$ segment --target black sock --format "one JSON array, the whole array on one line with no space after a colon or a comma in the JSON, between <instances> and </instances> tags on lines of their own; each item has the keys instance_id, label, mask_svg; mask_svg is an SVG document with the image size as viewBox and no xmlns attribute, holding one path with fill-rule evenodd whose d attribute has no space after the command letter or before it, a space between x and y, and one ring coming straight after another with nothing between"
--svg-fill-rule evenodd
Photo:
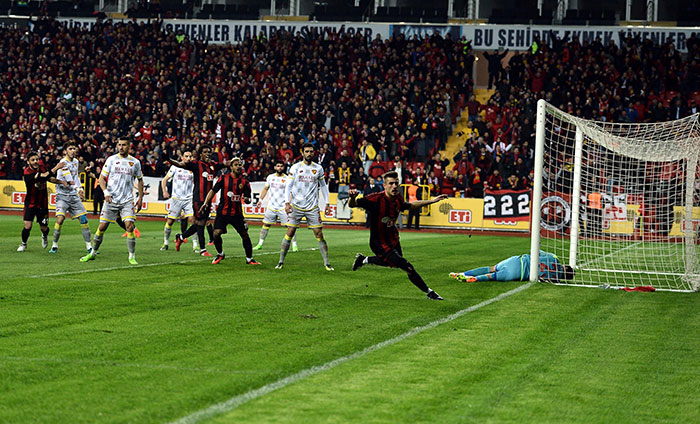
<instances>
[{"instance_id":1,"label":"black sock","mask_svg":"<svg viewBox=\"0 0 700 424\"><path fill-rule=\"evenodd\" d=\"M122 216L118 216L116 220L116 222L122 229L126 230L126 227L124 222L121 217Z\"/></svg>"},{"instance_id":2,"label":"black sock","mask_svg":"<svg viewBox=\"0 0 700 424\"><path fill-rule=\"evenodd\" d=\"M246 258L253 258L252 243L249 236L246 232L245 234L241 235L243 247L245 252Z\"/></svg>"},{"instance_id":3,"label":"black sock","mask_svg":"<svg viewBox=\"0 0 700 424\"><path fill-rule=\"evenodd\" d=\"M211 241L215 240L214 239L213 225L210 224L206 226L206 227L208 234L210 242Z\"/></svg>"},{"instance_id":4,"label":"black sock","mask_svg":"<svg viewBox=\"0 0 700 424\"><path fill-rule=\"evenodd\" d=\"M204 234L204 227L202 226L197 226L197 232L199 243L200 249L206 249L206 244Z\"/></svg>"},{"instance_id":5,"label":"black sock","mask_svg":"<svg viewBox=\"0 0 700 424\"><path fill-rule=\"evenodd\" d=\"M187 219L181 219L180 221L181 229L181 233L183 234L187 231L188 227L188 223Z\"/></svg>"},{"instance_id":6,"label":"black sock","mask_svg":"<svg viewBox=\"0 0 700 424\"><path fill-rule=\"evenodd\" d=\"M193 224L183 233L181 235L182 239L190 237L196 233L199 227L199 225L197 224Z\"/></svg>"},{"instance_id":7,"label":"black sock","mask_svg":"<svg viewBox=\"0 0 700 424\"><path fill-rule=\"evenodd\" d=\"M404 270L407 272L409 280L417 287L422 291L426 293L429 291L429 288L422 278L417 272L412 265L409 264L408 270Z\"/></svg>"},{"instance_id":8,"label":"black sock","mask_svg":"<svg viewBox=\"0 0 700 424\"><path fill-rule=\"evenodd\" d=\"M41 228L41 230L43 237L47 237L49 232L49 228L47 227L43 228Z\"/></svg>"},{"instance_id":9,"label":"black sock","mask_svg":"<svg viewBox=\"0 0 700 424\"><path fill-rule=\"evenodd\" d=\"M217 253L220 254L223 252L223 244L221 235L214 237L214 243Z\"/></svg>"},{"instance_id":10,"label":"black sock","mask_svg":"<svg viewBox=\"0 0 700 424\"><path fill-rule=\"evenodd\" d=\"M29 237L30 231L30 229L23 228L21 235L22 241L22 243L26 244Z\"/></svg>"}]
</instances>

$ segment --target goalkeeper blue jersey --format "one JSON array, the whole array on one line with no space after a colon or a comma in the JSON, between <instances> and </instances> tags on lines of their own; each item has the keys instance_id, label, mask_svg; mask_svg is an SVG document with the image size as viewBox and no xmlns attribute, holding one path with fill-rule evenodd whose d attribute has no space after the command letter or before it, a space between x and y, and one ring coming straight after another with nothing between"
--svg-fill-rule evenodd
<instances>
[{"instance_id":1,"label":"goalkeeper blue jersey","mask_svg":"<svg viewBox=\"0 0 700 424\"><path fill-rule=\"evenodd\" d=\"M525 281L529 279L530 267L530 254L510 257L496 265L496 279L500 281L509 281L518 280ZM563 269L556 255L540 250L540 269L539 278L549 280L561 280L563 276Z\"/></svg>"}]
</instances>

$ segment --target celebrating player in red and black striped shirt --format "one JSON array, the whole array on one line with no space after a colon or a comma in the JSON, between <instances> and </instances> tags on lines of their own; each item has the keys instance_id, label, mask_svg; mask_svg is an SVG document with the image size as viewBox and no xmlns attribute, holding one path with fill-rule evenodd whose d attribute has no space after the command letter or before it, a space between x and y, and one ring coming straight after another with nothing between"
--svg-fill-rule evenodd
<instances>
[{"instance_id":1,"label":"celebrating player in red and black striped shirt","mask_svg":"<svg viewBox=\"0 0 700 424\"><path fill-rule=\"evenodd\" d=\"M223 174L206 196L202 209L206 207L213 198L216 192L220 192L216 218L214 225L214 243L218 254L212 263L218 265L224 258L222 235L227 232L226 226L230 225L234 227L241 237L246 257L246 263L252 265L260 265L252 256L252 243L248 234L248 227L243 215L242 203L250 201L251 195L251 189L249 181L241 175L243 163L239 157L233 157L230 162L231 173Z\"/></svg>"},{"instance_id":2,"label":"celebrating player in red and black striped shirt","mask_svg":"<svg viewBox=\"0 0 700 424\"><path fill-rule=\"evenodd\" d=\"M26 188L26 193L24 201L24 225L21 236L21 243L16 251L21 252L26 250L28 240L34 219L38 222L42 233L42 248L48 247L48 200L47 181L68 186L68 182L62 182L51 176L49 172L40 163L40 159L38 153L34 152L30 152L27 157L28 166L24 170L23 176Z\"/></svg>"},{"instance_id":3,"label":"celebrating player in red and black striped shirt","mask_svg":"<svg viewBox=\"0 0 700 424\"><path fill-rule=\"evenodd\" d=\"M441 195L428 200L420 200L406 203L399 193L398 174L393 171L384 174L384 191L358 198L358 192L354 189L349 190L350 200L349 207L361 207L370 212L370 247L375 256L366 257L358 252L353 267L353 272L366 264L400 268L406 272L410 281L421 290L426 293L428 298L434 300L443 300L438 294L429 288L411 264L402 255L402 251L399 239L399 234L396 224L401 217L401 212L410 209L417 209L446 199L447 195Z\"/></svg>"},{"instance_id":4,"label":"celebrating player in red and black striped shirt","mask_svg":"<svg viewBox=\"0 0 700 424\"><path fill-rule=\"evenodd\" d=\"M197 233L199 239L200 253L204 256L211 256L206 249L204 234L204 229L210 214L210 205L206 200L207 193L211 190L217 171L225 165L213 163L210 159L212 150L210 146L202 146L199 150L199 158L186 163L170 159L171 164L184 169L191 171L194 177L193 194L193 207L195 215L195 223L189 227L185 233L176 235L176 250L179 251L183 240Z\"/></svg>"}]
</instances>

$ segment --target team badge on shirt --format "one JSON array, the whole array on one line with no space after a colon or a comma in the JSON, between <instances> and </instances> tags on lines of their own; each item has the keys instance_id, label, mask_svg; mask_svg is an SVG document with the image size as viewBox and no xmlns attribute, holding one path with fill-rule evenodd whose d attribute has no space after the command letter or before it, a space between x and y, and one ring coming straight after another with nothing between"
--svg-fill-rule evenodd
<instances>
[{"instance_id":1,"label":"team badge on shirt","mask_svg":"<svg viewBox=\"0 0 700 424\"><path fill-rule=\"evenodd\" d=\"M317 172L318 171L314 169L313 171L312 169L312 173L315 175Z\"/></svg>"}]
</instances>

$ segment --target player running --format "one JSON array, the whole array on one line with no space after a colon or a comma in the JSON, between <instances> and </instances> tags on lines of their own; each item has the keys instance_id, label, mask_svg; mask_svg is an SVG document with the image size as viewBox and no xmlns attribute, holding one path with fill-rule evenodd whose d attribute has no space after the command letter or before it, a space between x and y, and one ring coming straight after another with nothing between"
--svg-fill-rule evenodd
<instances>
[{"instance_id":1,"label":"player running","mask_svg":"<svg viewBox=\"0 0 700 424\"><path fill-rule=\"evenodd\" d=\"M91 251L79 261L86 262L95 259L109 224L115 222L119 215L124 221L127 233L127 246L129 255L128 260L133 266L138 264L135 258L135 249L136 241L134 233L135 224L134 201L133 187L135 178L137 182L138 196L136 204L136 214L141 210L143 198L143 175L140 161L129 154L130 140L122 138L118 141L117 146L118 153L107 158L99 178L99 183L105 195L105 201L100 218L100 223L93 239Z\"/></svg>"},{"instance_id":2,"label":"player running","mask_svg":"<svg viewBox=\"0 0 700 424\"><path fill-rule=\"evenodd\" d=\"M493 266L482 267L459 273L454 272L449 274L451 278L469 282L492 281L525 281L529 280L531 254L524 254L510 257ZM540 250L539 256L540 267L539 280L552 281L570 280L574 278L575 272L571 266L562 264L557 256L551 253Z\"/></svg>"},{"instance_id":3,"label":"player running","mask_svg":"<svg viewBox=\"0 0 700 424\"><path fill-rule=\"evenodd\" d=\"M201 208L205 209L210 203L216 192L220 193L216 216L214 224L214 242L217 254L212 263L218 265L225 257L223 250L223 243L221 235L227 233L227 226L230 225L234 227L241 237L246 257L246 263L250 265L261 265L252 256L252 243L248 234L248 227L243 215L242 203L249 201L251 197L251 188L248 180L241 176L242 160L235 156L229 163L231 172L219 177L213 187L208 193Z\"/></svg>"},{"instance_id":4,"label":"player running","mask_svg":"<svg viewBox=\"0 0 700 424\"><path fill-rule=\"evenodd\" d=\"M184 234L176 234L175 243L177 252L185 239L197 233L200 249L201 256L212 256L206 249L206 244L204 236L204 228L210 216L210 204L205 202L207 194L211 190L216 173L223 165L212 163L210 157L212 150L210 146L202 146L199 151L199 159L194 159L187 163L181 162L171 159L171 164L192 172L194 177L193 194L194 224L190 226Z\"/></svg>"},{"instance_id":5,"label":"player running","mask_svg":"<svg viewBox=\"0 0 700 424\"><path fill-rule=\"evenodd\" d=\"M287 224L287 232L282 242L279 262L275 268L282 269L292 240L303 218L305 218L308 227L312 229L318 242L320 251L324 262L324 266L327 271L335 270L329 263L328 254L328 247L322 232L322 224L319 207L319 192L323 195L325 203L325 214L330 215L330 206L328 202L328 189L324 177L324 171L322 166L312 161L314 153L314 145L306 142L302 147L303 160L294 164L290 170L289 177L290 181L285 186L285 209L288 219Z\"/></svg>"},{"instance_id":6,"label":"player running","mask_svg":"<svg viewBox=\"0 0 700 424\"><path fill-rule=\"evenodd\" d=\"M72 219L79 219L81 230L85 243L86 248L89 254L91 247L91 236L87 216L87 212L82 202L85 198L83 188L78 175L78 170L79 164L76 158L77 148L74 142L69 142L64 147L65 155L54 168L53 171L58 173L56 179L60 181L65 181L68 185L56 185L56 209L55 211L56 221L54 225L52 246L48 253L57 253L58 249L58 244L61 233L61 228L67 214L71 215Z\"/></svg>"},{"instance_id":7,"label":"player running","mask_svg":"<svg viewBox=\"0 0 700 424\"><path fill-rule=\"evenodd\" d=\"M284 163L281 161L277 161L274 166L275 173L268 176L256 207L261 207L265 197L269 192L269 198L263 219L263 223L259 238L259 242L252 250L260 250L269 232L270 227L279 220L280 224L284 225L289 221L285 209L285 199L284 195L286 183L289 181L289 177L284 173ZM292 241L292 251L297 253L298 249L296 234L294 234Z\"/></svg>"},{"instance_id":8,"label":"player running","mask_svg":"<svg viewBox=\"0 0 700 424\"><path fill-rule=\"evenodd\" d=\"M191 171L172 165L161 182L161 184L164 200L171 197L167 190L167 182L172 179L172 198L168 212L164 229L164 243L160 250L168 250L170 237L173 223L183 215L190 226L194 224L194 213L192 201L193 195L194 177ZM182 156L182 163L186 164L192 161L192 155L191 151L185 150Z\"/></svg>"},{"instance_id":9,"label":"player running","mask_svg":"<svg viewBox=\"0 0 700 424\"><path fill-rule=\"evenodd\" d=\"M357 189L350 189L348 193L350 197L349 207L361 207L370 212L370 247L375 256L365 256L360 253L357 254L352 268L353 272L366 264L376 265L401 269L407 273L409 280L432 300L444 300L441 296L429 288L410 262L403 257L399 237L399 233L396 226L403 210L416 209L438 202L447 198L444 194L428 200L419 200L411 202L405 202L399 191L398 172L392 171L384 175L384 191L370 194L366 197L359 197Z\"/></svg>"},{"instance_id":10,"label":"player running","mask_svg":"<svg viewBox=\"0 0 700 424\"><path fill-rule=\"evenodd\" d=\"M33 151L28 154L27 159L28 164L23 173L26 189L26 194L24 200L23 229L21 233L21 243L17 249L17 252L23 252L27 249L27 244L34 218L39 225L42 235L42 248L48 247L48 198L47 181L65 185L66 182L56 180L40 163L39 154Z\"/></svg>"}]
</instances>

